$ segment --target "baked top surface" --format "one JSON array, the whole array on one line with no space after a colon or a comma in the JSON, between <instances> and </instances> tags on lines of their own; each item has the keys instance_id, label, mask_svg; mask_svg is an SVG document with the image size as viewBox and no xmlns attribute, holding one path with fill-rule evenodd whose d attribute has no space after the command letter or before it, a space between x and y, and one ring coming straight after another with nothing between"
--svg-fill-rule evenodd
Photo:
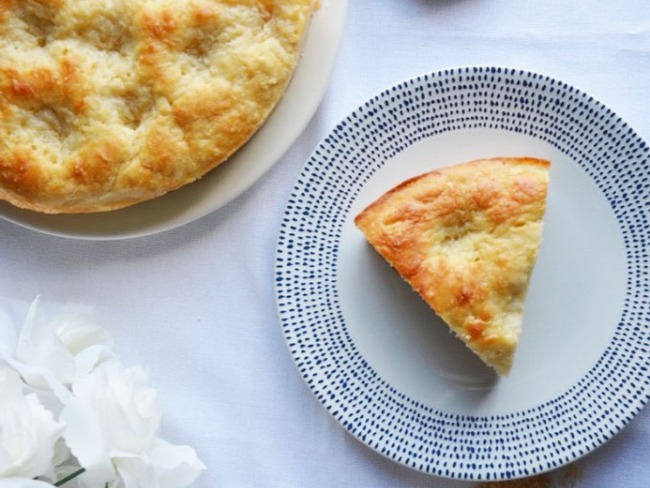
<instances>
[{"instance_id":1,"label":"baked top surface","mask_svg":"<svg viewBox=\"0 0 650 488\"><path fill-rule=\"evenodd\" d=\"M375 249L402 275L430 306L481 359L502 374L509 373L520 334L526 293L540 243L548 182L549 161L530 158L495 158L470 162L437 170L405 181L379 198L356 217L355 222Z\"/></svg>"},{"instance_id":2,"label":"baked top surface","mask_svg":"<svg viewBox=\"0 0 650 488\"><path fill-rule=\"evenodd\" d=\"M167 0L131 2L124 0L77 2L60 0L22 1L0 0L0 51L7 54L0 59L0 198L25 208L51 213L109 210L148 200L193 181L223 162L255 133L281 98L298 61L300 47L312 6L312 0L196 0L191 2Z\"/></svg>"}]
</instances>

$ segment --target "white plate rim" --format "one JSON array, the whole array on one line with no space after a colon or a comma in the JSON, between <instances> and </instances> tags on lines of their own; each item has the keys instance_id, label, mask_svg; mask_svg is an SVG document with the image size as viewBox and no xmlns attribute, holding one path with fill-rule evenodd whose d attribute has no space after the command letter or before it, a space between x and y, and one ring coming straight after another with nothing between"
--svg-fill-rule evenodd
<instances>
[{"instance_id":1,"label":"white plate rim","mask_svg":"<svg viewBox=\"0 0 650 488\"><path fill-rule=\"evenodd\" d=\"M448 83L450 95L461 84L475 78L482 80L499 79L498 85L512 95L521 90L545 94L549 103L561 105L564 111L581 109L578 115L574 110L577 125L587 120L598 126L594 130L611 135L616 142L608 145L604 155L615 154L624 168L635 161L647 162L649 149L646 143L614 112L587 94L555 78L516 68L489 66L470 66L424 74L393 86L367 101L337 125L315 150L299 176L288 200L277 243L275 274L275 293L280 322L291 355L308 387L330 414L350 433L370 448L403 465L442 477L480 481L522 478L551 470L580 458L604 443L621 430L644 406L650 395L650 352L645 346L639 351L621 345L628 341L648 345L648 333L643 326L648 326L648 251L630 245L631 239L650 239L648 225L621 225L628 253L628 277L636 273L636 282L628 283L626 306L612 342L583 380L558 397L535 408L487 418L443 414L407 397L384 382L359 353L347 331L337 297L336 266L341 219L345 219L358 190L339 188L338 200L329 202L341 216L331 225L310 204L310 192L321 192L320 198L332 198L331 189L347 170L344 181L364 180L375 168L350 148L364 143L354 128L381 120L374 115L390 107L397 118L416 124L409 116L411 100L428 83L444 94ZM499 450L513 453L517 428L537 428L548 437L548 423L552 420L563 425L561 442L544 442L533 452L511 457L511 462L498 461L483 450L480 458L468 451L467 438L437 440L409 437L412 419L417 419L419 430L440 435L471 433L486 442L495 430L504 434ZM639 216L650 207L646 169L645 186L631 185L606 194L618 219L625 220L627 214ZM502 98L494 107L488 107L477 120L458 112L456 119L427 130L431 132L477 127L513 130L510 119L501 117L505 103ZM634 357L636 363L627 373L635 388L622 393L601 382L608 371L607 359L613 354ZM592 399L593 409L602 417L577 440L570 416L577 413L567 404L586 396ZM586 157L574 143L570 131L551 121L547 125L548 133L515 124L515 129L536 131L535 136L548 139L576 157ZM382 407L397 419L379 435L364 428L359 402L376 416L372 422L381 426L382 420L370 398L379 391L388 398L380 401ZM407 142L397 139L383 145L389 156L399 152ZM464 455L453 460L445 450L451 446L459 449ZM601 179L602 174L582 160L583 169ZM599 166L612 169L601 153L595 157ZM391 402L407 412L403 417L390 406ZM628 198L645 205L645 210L629 203ZM325 231L331 240L314 240ZM331 270L314 274L314 266ZM325 341L328 348L316 347L320 341ZM370 393L365 400L360 398L365 390ZM319 302L319 295L327 295L324 302ZM583 411L579 420L585 423ZM321 175L327 182L318 182Z\"/></svg>"},{"instance_id":2,"label":"white plate rim","mask_svg":"<svg viewBox=\"0 0 650 488\"><path fill-rule=\"evenodd\" d=\"M171 230L192 222L224 207L254 185L275 165L301 134L314 115L327 90L341 44L347 15L347 0L322 0L319 9L314 13L303 49L302 57L285 95L266 122L244 146L224 164L216 168L198 181L156 199L115 211L91 214L47 215L15 207L6 202L0 202L0 218L34 231L60 237L87 240L116 240L143 237Z\"/></svg>"}]
</instances>

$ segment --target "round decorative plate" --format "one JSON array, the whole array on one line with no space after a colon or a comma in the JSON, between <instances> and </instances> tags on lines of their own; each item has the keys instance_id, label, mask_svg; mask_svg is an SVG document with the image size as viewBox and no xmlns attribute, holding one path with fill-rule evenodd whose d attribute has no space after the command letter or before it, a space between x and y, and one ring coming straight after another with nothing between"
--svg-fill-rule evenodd
<instances>
[{"instance_id":1,"label":"round decorative plate","mask_svg":"<svg viewBox=\"0 0 650 488\"><path fill-rule=\"evenodd\" d=\"M129 238L149 235L175 228L198 219L224 206L253 185L280 159L301 133L311 119L324 95L338 53L347 11L347 0L323 0L313 17L303 50L302 58L285 95L267 121L247 144L243 147L226 163L218 167L200 180L159 198L123 209L95 214L63 215L46 215L17 208L5 202L0 202L0 217L33 230L65 237L104 240Z\"/></svg>"},{"instance_id":2,"label":"round decorative plate","mask_svg":"<svg viewBox=\"0 0 650 488\"><path fill-rule=\"evenodd\" d=\"M394 86L363 104L335 127L316 149L295 183L282 221L276 257L276 296L283 332L298 369L315 396L346 430L371 448L405 466L443 477L473 480L513 479L541 473L571 462L600 446L624 427L647 402L650 392L650 166L648 145L612 111L588 95L560 81L526 71L494 67L470 67L427 74ZM499 377L480 362L366 242L353 223L354 216L377 197L405 179L442 166L487 157L523 155L551 159L552 165L543 240L528 295L522 336L510 377Z\"/></svg>"}]
</instances>

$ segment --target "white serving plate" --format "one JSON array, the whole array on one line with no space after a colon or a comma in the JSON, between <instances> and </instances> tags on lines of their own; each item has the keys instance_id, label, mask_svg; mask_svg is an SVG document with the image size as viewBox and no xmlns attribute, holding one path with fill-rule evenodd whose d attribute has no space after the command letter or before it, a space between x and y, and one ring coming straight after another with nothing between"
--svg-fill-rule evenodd
<instances>
[{"instance_id":1,"label":"white serving plate","mask_svg":"<svg viewBox=\"0 0 650 488\"><path fill-rule=\"evenodd\" d=\"M303 50L303 56L285 95L270 117L252 139L227 162L209 173L200 180L159 198L117 211L89 214L67 215L47 215L16 208L5 202L0 202L0 217L33 230L65 237L104 240L131 238L149 235L172 229L196 220L219 209L237 197L259 180L281 157L300 135L314 114L324 95L336 60L342 36L347 10L347 0L323 0L313 17Z\"/></svg>"}]
</instances>

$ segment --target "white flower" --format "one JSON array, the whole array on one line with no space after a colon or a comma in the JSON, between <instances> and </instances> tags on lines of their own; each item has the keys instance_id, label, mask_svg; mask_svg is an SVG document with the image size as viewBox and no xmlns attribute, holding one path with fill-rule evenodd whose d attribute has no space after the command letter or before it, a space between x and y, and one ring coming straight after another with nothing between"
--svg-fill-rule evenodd
<instances>
[{"instance_id":1,"label":"white flower","mask_svg":"<svg viewBox=\"0 0 650 488\"><path fill-rule=\"evenodd\" d=\"M48 320L40 311L38 299L31 304L25 323L18 336L12 331L13 325L6 315L0 317L0 358L19 371L26 383L35 388L52 390L58 395L66 395L62 385L71 385L77 375L82 375L86 373L102 360L114 356L110 348L112 340L106 331L92 322L86 314L64 314L53 320Z\"/></svg>"},{"instance_id":2,"label":"white flower","mask_svg":"<svg viewBox=\"0 0 650 488\"><path fill-rule=\"evenodd\" d=\"M11 477L33 478L51 473L55 444L60 436L62 428L54 419L52 414L43 407L35 393L24 395L24 386L16 372L6 367L0 370L0 478Z\"/></svg>"},{"instance_id":3,"label":"white flower","mask_svg":"<svg viewBox=\"0 0 650 488\"><path fill-rule=\"evenodd\" d=\"M204 468L203 464L199 461L194 450L187 446L176 446L156 437L153 441L147 454L138 456L123 453L113 459L116 466L122 482L125 488L175 488L187 486L193 482Z\"/></svg>"},{"instance_id":4,"label":"white flower","mask_svg":"<svg viewBox=\"0 0 650 488\"><path fill-rule=\"evenodd\" d=\"M108 333L81 314L69 314L50 320L40 313L37 299L30 308L22 330L18 333L10 317L0 309L0 488L41 488L64 479L66 488L180 488L191 484L205 467L191 447L173 445L158 437L161 416L155 391L147 385L147 375L140 366L125 368L117 359L111 349L112 341Z\"/></svg>"},{"instance_id":5,"label":"white flower","mask_svg":"<svg viewBox=\"0 0 650 488\"><path fill-rule=\"evenodd\" d=\"M147 375L140 366L125 368L116 358L99 364L85 376L77 379L72 387L74 396L66 404L61 417L67 426L64 435L70 449L87 471L78 479L86 486L100 486L117 476L125 488L162 488L184 486L192 482L204 467L197 457L193 449L183 446L173 446L156 437L161 423L156 391L147 385Z\"/></svg>"},{"instance_id":6,"label":"white flower","mask_svg":"<svg viewBox=\"0 0 650 488\"><path fill-rule=\"evenodd\" d=\"M52 488L52 484L44 482L27 478L20 478L12 477L10 478L6 478L0 479L0 488Z\"/></svg>"}]
</instances>

